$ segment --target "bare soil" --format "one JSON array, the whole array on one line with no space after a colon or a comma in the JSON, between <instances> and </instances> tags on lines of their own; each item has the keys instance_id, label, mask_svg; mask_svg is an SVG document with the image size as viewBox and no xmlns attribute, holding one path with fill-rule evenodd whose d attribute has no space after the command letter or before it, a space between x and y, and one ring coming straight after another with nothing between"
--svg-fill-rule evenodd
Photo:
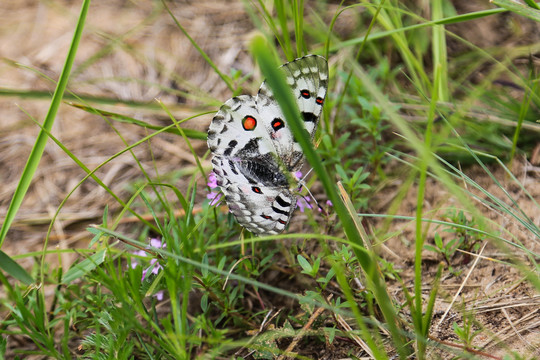
<instances>
[{"instance_id":1,"label":"bare soil","mask_svg":"<svg viewBox=\"0 0 540 360\"><path fill-rule=\"evenodd\" d=\"M202 107L212 109L231 96L230 92L157 2L94 1L91 7L69 88L77 94L153 103L157 98L164 102L178 119L199 113ZM63 1L44 2L3 0L0 7L0 88L12 90L33 90L29 96L0 96L0 218L4 217L14 191L39 129L32 119L42 123L48 109L49 97L39 98L39 92L52 93L55 84L41 74L58 79L70 43L80 6L79 2ZM480 239L481 258L474 254L458 253L451 261L459 276L443 276L432 337L441 343L459 343L452 328L454 322L463 324L463 307L473 313L478 326L487 329L472 343L497 358L512 349L530 358L540 356L540 297L511 262L529 262L524 253L507 246L506 250ZM89 223L99 223L106 205L113 214L119 207L115 200L93 181L88 180L74 192L69 194L86 173L50 140L30 189L2 248L9 256L42 250L50 220L64 199L69 195L53 228L48 248L86 248L90 237L85 228ZM170 3L171 10L190 35L224 73L236 68L245 74L253 72L253 64L246 50L248 41L255 30L240 1L199 1ZM140 127L114 122L112 127L106 120L66 104L61 105L52 133L91 170L123 148L148 134ZM493 46L510 47L538 41L540 32L537 24L510 16L491 17L448 27L473 43L486 48ZM163 134L132 150L143 166L152 175L155 167L163 174L192 169L196 164L187 147L178 136ZM394 263L407 287L412 290L414 251L414 224L397 220L390 224L389 230L400 232L379 246L381 256ZM99 170L97 174L117 195L127 197L129 193L128 185L141 176L141 171L131 154L124 154ZM516 221L493 209L478 205L479 209L493 221L492 226L533 252L538 253L540 244ZM356 344L340 339L323 349L310 345L309 339L298 344L296 350L307 357L331 359L363 354ZM169 124L168 118L158 106L152 109L96 101L93 106L161 125ZM490 170L536 225L540 225L538 208L500 167L494 165ZM530 162L533 152L513 163L512 171L536 201L540 201L539 168ZM428 212L457 205L456 199L438 183L429 181L424 207L433 219L445 219L449 214ZM395 197L401 183L398 176L371 201L373 213L385 213ZM473 166L464 171L484 188L501 199L506 196L483 169ZM437 266L442 258L426 251L424 267L426 299L429 295ZM398 214L413 216L416 209L416 187L413 186L400 205ZM342 37L353 35L356 18L346 12L336 28ZM487 2L458 1L460 11L480 10L489 6ZM404 301L402 284L388 279L387 284L398 301ZM189 122L186 127L206 131L211 115ZM76 253L62 255L64 269L76 260ZM200 157L207 151L205 141L193 142ZM511 37L517 26L528 34L527 39ZM428 230L428 242L432 243L434 233L443 231L434 225ZM19 261L26 268L32 268L34 258L26 258ZM384 225L383 221L367 220L373 230ZM448 358L448 353L433 353L430 358ZM105 50L109 53L94 62L89 61ZM181 178L175 185L182 189L188 188ZM464 49L457 43L451 49L458 53ZM129 232L134 224L126 223L122 231ZM282 284L283 277L277 276L274 284ZM179 92L163 91L159 86ZM246 93L254 93L255 89L245 89ZM210 168L208 160L203 165Z\"/></svg>"}]
</instances>

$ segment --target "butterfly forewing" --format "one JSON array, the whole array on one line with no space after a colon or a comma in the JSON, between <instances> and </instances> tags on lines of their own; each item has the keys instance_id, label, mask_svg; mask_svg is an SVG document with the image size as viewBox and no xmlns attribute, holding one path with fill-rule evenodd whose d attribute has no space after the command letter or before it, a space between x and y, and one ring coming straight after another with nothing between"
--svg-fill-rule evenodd
<instances>
[{"instance_id":1,"label":"butterfly forewing","mask_svg":"<svg viewBox=\"0 0 540 360\"><path fill-rule=\"evenodd\" d=\"M212 161L218 184L221 188L231 211L241 225L256 234L276 234L284 230L289 221L296 206L296 198L294 194L295 182L291 172L299 170L303 161L302 149L295 139L270 89L263 83L256 97L243 95L228 100L220 109L213 119L208 132L208 145L214 156ZM307 131L314 136L327 90L328 72L327 61L321 56L309 55L284 64L281 68L295 97Z\"/></svg>"},{"instance_id":2,"label":"butterfly forewing","mask_svg":"<svg viewBox=\"0 0 540 360\"><path fill-rule=\"evenodd\" d=\"M312 139L314 137L326 95L328 79L328 67L326 59L320 56L309 55L285 64L279 68L284 72L287 83L290 87L303 119L305 127ZM262 110L266 118L271 118L273 122L279 121L279 126L267 121L269 131L273 140L277 153L284 154L283 160L289 171L298 171L302 167L303 159L302 149L295 139L277 102L267 84L263 81L256 100L258 105L263 105Z\"/></svg>"}]
</instances>

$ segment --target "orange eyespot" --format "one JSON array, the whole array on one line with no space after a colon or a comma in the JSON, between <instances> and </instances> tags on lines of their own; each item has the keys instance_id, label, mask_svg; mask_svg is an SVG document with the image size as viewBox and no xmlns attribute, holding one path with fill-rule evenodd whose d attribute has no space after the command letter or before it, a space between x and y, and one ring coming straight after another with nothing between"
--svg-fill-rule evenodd
<instances>
[{"instance_id":1,"label":"orange eyespot","mask_svg":"<svg viewBox=\"0 0 540 360\"><path fill-rule=\"evenodd\" d=\"M318 97L316 99L316 103L320 105L323 105L324 101L322 98Z\"/></svg>"},{"instance_id":2,"label":"orange eyespot","mask_svg":"<svg viewBox=\"0 0 540 360\"><path fill-rule=\"evenodd\" d=\"M256 128L257 124L257 120L252 116L248 115L244 117L244 118L242 121L242 125L245 131L252 131Z\"/></svg>"},{"instance_id":3,"label":"orange eyespot","mask_svg":"<svg viewBox=\"0 0 540 360\"><path fill-rule=\"evenodd\" d=\"M260 194L262 193L261 189L258 187L253 186L252 189L253 192Z\"/></svg>"},{"instance_id":4,"label":"orange eyespot","mask_svg":"<svg viewBox=\"0 0 540 360\"><path fill-rule=\"evenodd\" d=\"M301 90L300 93L303 98L308 99L310 98L310 94L308 90Z\"/></svg>"}]
</instances>

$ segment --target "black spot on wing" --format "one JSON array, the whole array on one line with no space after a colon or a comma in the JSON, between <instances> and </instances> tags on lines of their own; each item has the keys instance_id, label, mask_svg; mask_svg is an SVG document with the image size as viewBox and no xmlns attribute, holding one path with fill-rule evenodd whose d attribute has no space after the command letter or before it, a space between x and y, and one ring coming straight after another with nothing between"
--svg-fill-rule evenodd
<instances>
[{"instance_id":1,"label":"black spot on wing","mask_svg":"<svg viewBox=\"0 0 540 360\"><path fill-rule=\"evenodd\" d=\"M223 156L230 156L230 155L238 143L236 140L231 140L228 145L228 146L225 150L223 154L225 155Z\"/></svg>"},{"instance_id":2,"label":"black spot on wing","mask_svg":"<svg viewBox=\"0 0 540 360\"><path fill-rule=\"evenodd\" d=\"M303 90L301 90L300 93L301 97L305 99L309 99L311 96L309 90L305 89Z\"/></svg>"},{"instance_id":3,"label":"black spot on wing","mask_svg":"<svg viewBox=\"0 0 540 360\"><path fill-rule=\"evenodd\" d=\"M272 122L271 125L275 132L276 132L285 126L283 120L279 118L275 118Z\"/></svg>"},{"instance_id":4,"label":"black spot on wing","mask_svg":"<svg viewBox=\"0 0 540 360\"><path fill-rule=\"evenodd\" d=\"M232 100L233 100L238 104L233 108L231 108L232 112L235 112L239 110L239 109L242 105L242 104L241 100L237 97L233 97Z\"/></svg>"},{"instance_id":5,"label":"black spot on wing","mask_svg":"<svg viewBox=\"0 0 540 360\"><path fill-rule=\"evenodd\" d=\"M318 118L314 113L310 112L302 112L302 115L305 122L311 122L316 123L318 119Z\"/></svg>"},{"instance_id":6,"label":"black spot on wing","mask_svg":"<svg viewBox=\"0 0 540 360\"><path fill-rule=\"evenodd\" d=\"M284 215L289 216L289 212L285 211L274 206L272 206L272 210L277 213Z\"/></svg>"},{"instance_id":7,"label":"black spot on wing","mask_svg":"<svg viewBox=\"0 0 540 360\"><path fill-rule=\"evenodd\" d=\"M242 161L241 164L243 170L242 172L248 179L252 177L256 182L266 186L288 186L288 182L286 176L279 170L274 161L268 161L267 156L262 156L255 159Z\"/></svg>"},{"instance_id":8,"label":"black spot on wing","mask_svg":"<svg viewBox=\"0 0 540 360\"><path fill-rule=\"evenodd\" d=\"M235 163L233 161L229 160L228 162L230 167L232 171L235 175L238 175L239 173L236 169Z\"/></svg>"},{"instance_id":9,"label":"black spot on wing","mask_svg":"<svg viewBox=\"0 0 540 360\"><path fill-rule=\"evenodd\" d=\"M243 148L238 151L237 155L241 158L251 158L256 156L260 154L259 147L259 143L260 138L251 138L246 144Z\"/></svg>"},{"instance_id":10,"label":"black spot on wing","mask_svg":"<svg viewBox=\"0 0 540 360\"><path fill-rule=\"evenodd\" d=\"M281 197L283 196L280 195L275 198L276 202L282 207L290 207L291 205L292 204Z\"/></svg>"}]
</instances>

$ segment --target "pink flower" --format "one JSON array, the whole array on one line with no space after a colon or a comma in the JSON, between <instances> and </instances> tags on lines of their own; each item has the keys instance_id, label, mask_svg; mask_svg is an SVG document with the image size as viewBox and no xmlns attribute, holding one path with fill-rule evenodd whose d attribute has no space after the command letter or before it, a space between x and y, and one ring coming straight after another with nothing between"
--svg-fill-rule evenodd
<instances>
[{"instance_id":1,"label":"pink flower","mask_svg":"<svg viewBox=\"0 0 540 360\"><path fill-rule=\"evenodd\" d=\"M145 257L147 256L147 253L144 251L142 250L138 250L132 253L136 255L138 256ZM139 264L136 258L132 258L131 261L131 268L134 269L138 266L139 266Z\"/></svg>"},{"instance_id":2,"label":"pink flower","mask_svg":"<svg viewBox=\"0 0 540 360\"><path fill-rule=\"evenodd\" d=\"M210 201L210 205L213 206L217 204L220 200L223 194L221 193L211 191L207 196L207 197Z\"/></svg>"},{"instance_id":3,"label":"pink flower","mask_svg":"<svg viewBox=\"0 0 540 360\"><path fill-rule=\"evenodd\" d=\"M217 178L214 172L211 172L208 177L208 182L207 184L209 188L214 189L218 187L217 180Z\"/></svg>"},{"instance_id":4,"label":"pink flower","mask_svg":"<svg viewBox=\"0 0 540 360\"><path fill-rule=\"evenodd\" d=\"M327 208L332 207L333 205L331 201L329 200L326 201ZM318 211L321 212L324 210L319 206ZM325 213L326 215L326 210Z\"/></svg>"},{"instance_id":5,"label":"pink flower","mask_svg":"<svg viewBox=\"0 0 540 360\"><path fill-rule=\"evenodd\" d=\"M142 275L141 282L145 280L148 271L153 274L157 274L164 267L159 263L157 259L154 258L150 260L150 266L143 270ZM151 238L149 246L147 246L147 249L162 249L166 247L166 245L161 239L157 238ZM142 250L138 250L132 253L141 257L147 257L148 253ZM132 258L131 265L132 268L135 268L140 265L137 259Z\"/></svg>"},{"instance_id":6,"label":"pink flower","mask_svg":"<svg viewBox=\"0 0 540 360\"><path fill-rule=\"evenodd\" d=\"M164 297L164 292L165 291L161 290L157 292L153 295L158 301L162 301Z\"/></svg>"},{"instance_id":7,"label":"pink flower","mask_svg":"<svg viewBox=\"0 0 540 360\"><path fill-rule=\"evenodd\" d=\"M298 198L297 205L302 213L306 209L313 209L313 207L310 203L310 198L301 196L303 197L301 197Z\"/></svg>"},{"instance_id":8,"label":"pink flower","mask_svg":"<svg viewBox=\"0 0 540 360\"><path fill-rule=\"evenodd\" d=\"M219 192L211 191L207 196L207 197L210 201L210 206L214 206L215 205L220 201L222 194L223 193ZM211 172L208 177L208 182L207 184L210 189L214 189L218 188L217 179L217 178L214 172Z\"/></svg>"},{"instance_id":9,"label":"pink flower","mask_svg":"<svg viewBox=\"0 0 540 360\"><path fill-rule=\"evenodd\" d=\"M155 259L150 260L150 266L147 268L143 270L141 281L144 281L149 270L150 270L150 273L155 275L162 269L163 269L162 265L158 262L158 260L154 258Z\"/></svg>"}]
</instances>

